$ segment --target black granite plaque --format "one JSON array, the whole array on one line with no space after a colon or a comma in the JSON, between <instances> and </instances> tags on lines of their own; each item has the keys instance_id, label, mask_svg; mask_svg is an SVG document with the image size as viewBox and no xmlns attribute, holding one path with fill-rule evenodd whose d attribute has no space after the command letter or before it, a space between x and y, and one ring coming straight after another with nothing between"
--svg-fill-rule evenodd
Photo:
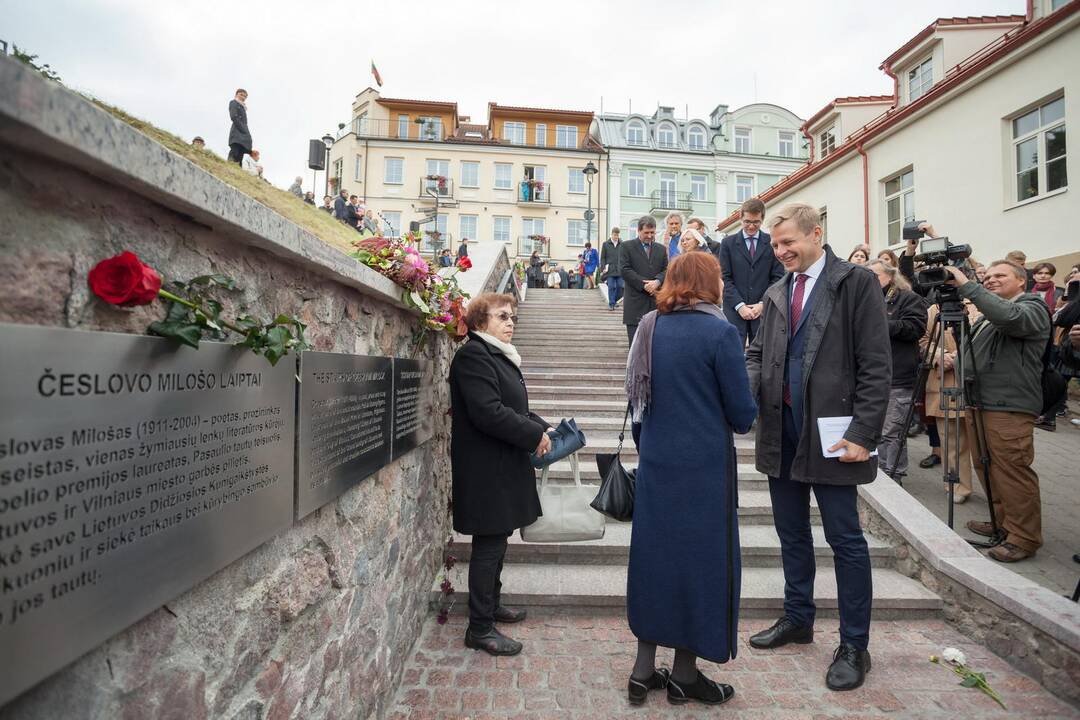
<instances>
[{"instance_id":1,"label":"black granite plaque","mask_svg":"<svg viewBox=\"0 0 1080 720\"><path fill-rule=\"evenodd\" d=\"M393 406L393 374L391 358L317 352L304 352L301 357L301 376L298 428L297 518L303 517L338 496L391 461L391 417Z\"/></svg>"},{"instance_id":2,"label":"black granite plaque","mask_svg":"<svg viewBox=\"0 0 1080 720\"><path fill-rule=\"evenodd\" d=\"M272 368L264 358L227 344L205 343L196 351L161 338L0 324L0 658L0 705L285 529L293 519L295 363L288 357Z\"/></svg>"},{"instance_id":3,"label":"black granite plaque","mask_svg":"<svg viewBox=\"0 0 1080 720\"><path fill-rule=\"evenodd\" d=\"M432 366L428 361L394 358L394 390L393 445L392 459L395 459L426 442L433 435L434 419Z\"/></svg>"}]
</instances>

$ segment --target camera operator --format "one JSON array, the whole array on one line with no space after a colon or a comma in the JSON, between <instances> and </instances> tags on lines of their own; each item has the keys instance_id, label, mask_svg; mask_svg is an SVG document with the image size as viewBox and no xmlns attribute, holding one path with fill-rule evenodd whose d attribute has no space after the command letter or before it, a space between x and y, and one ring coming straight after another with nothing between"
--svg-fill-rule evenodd
<instances>
[{"instance_id":1,"label":"camera operator","mask_svg":"<svg viewBox=\"0 0 1080 720\"><path fill-rule=\"evenodd\" d=\"M1042 408L1042 359L1050 334L1050 319L1043 298L1025 291L1027 276L1024 267L1000 259L988 265L984 286L969 279L962 270L951 265L944 265L948 284L958 288L959 296L972 302L982 316L972 326L970 340L962 362L966 382L973 373L978 376L981 415L990 462L989 481L993 497L993 513L998 524L1006 533L1005 541L989 550L990 557L1001 562L1013 562L1033 556L1042 544L1041 511L1038 476L1031 467L1034 457L1034 423ZM966 528L979 535L992 536L992 524L987 522L969 521ZM968 422L969 447L978 447L975 423ZM972 456L975 471L982 473L980 458Z\"/></svg>"},{"instance_id":2,"label":"camera operator","mask_svg":"<svg viewBox=\"0 0 1080 720\"><path fill-rule=\"evenodd\" d=\"M901 274L911 286L911 290L921 296L926 297L932 288L924 286L917 281L915 272L914 259L918 252L920 237L907 237L907 244L905 249L898 259L898 268ZM926 222L917 224L917 229L930 237L938 237L932 225Z\"/></svg>"},{"instance_id":3,"label":"camera operator","mask_svg":"<svg viewBox=\"0 0 1080 720\"><path fill-rule=\"evenodd\" d=\"M1056 341L1055 354L1056 367L1066 379L1070 379L1080 377L1080 264L1073 266L1066 280L1065 303L1054 315L1055 337ZM1061 399L1056 414L1063 417L1067 415L1067 391ZM1055 420L1052 415L1050 421Z\"/></svg>"}]
</instances>

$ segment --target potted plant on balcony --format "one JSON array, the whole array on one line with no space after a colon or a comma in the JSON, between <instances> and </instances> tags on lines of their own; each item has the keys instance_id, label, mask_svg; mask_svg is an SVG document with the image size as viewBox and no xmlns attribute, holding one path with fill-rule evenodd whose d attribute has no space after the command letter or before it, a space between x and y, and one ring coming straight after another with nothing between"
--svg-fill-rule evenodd
<instances>
[{"instance_id":1,"label":"potted plant on balcony","mask_svg":"<svg viewBox=\"0 0 1080 720\"><path fill-rule=\"evenodd\" d=\"M547 236L540 234L533 234L526 237L531 241L533 249L539 250L542 255L549 255L549 252L545 249L548 247L549 239Z\"/></svg>"},{"instance_id":2,"label":"potted plant on balcony","mask_svg":"<svg viewBox=\"0 0 1080 720\"><path fill-rule=\"evenodd\" d=\"M542 193L544 189L544 181L533 178L529 178L527 181L529 187L537 193Z\"/></svg>"},{"instance_id":3,"label":"potted plant on balcony","mask_svg":"<svg viewBox=\"0 0 1080 720\"><path fill-rule=\"evenodd\" d=\"M429 181L435 182L438 189L440 193L444 192L446 188L447 182L447 176L431 174L433 175L428 175L424 178Z\"/></svg>"}]
</instances>

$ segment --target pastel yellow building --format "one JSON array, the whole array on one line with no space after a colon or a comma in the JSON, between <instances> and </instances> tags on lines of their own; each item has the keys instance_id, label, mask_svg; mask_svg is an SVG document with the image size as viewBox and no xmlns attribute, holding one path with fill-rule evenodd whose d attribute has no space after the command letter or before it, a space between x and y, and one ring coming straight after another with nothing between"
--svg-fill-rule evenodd
<instances>
[{"instance_id":1,"label":"pastel yellow building","mask_svg":"<svg viewBox=\"0 0 1080 720\"><path fill-rule=\"evenodd\" d=\"M512 256L527 257L536 249L545 257L564 263L573 263L589 238L598 247L598 228L606 226L607 194L606 190L607 156L601 145L588 134L593 112L503 106L489 102L487 123L477 124L458 114L457 103L380 97L379 91L367 87L353 102L351 123L339 134L330 151L330 180L335 192L343 187L381 215L385 234L398 236L414 222L423 222L424 250L456 249L461 240L506 243ZM591 224L585 220L590 205L595 215ZM598 171L592 177L585 169Z\"/></svg>"}]
</instances>

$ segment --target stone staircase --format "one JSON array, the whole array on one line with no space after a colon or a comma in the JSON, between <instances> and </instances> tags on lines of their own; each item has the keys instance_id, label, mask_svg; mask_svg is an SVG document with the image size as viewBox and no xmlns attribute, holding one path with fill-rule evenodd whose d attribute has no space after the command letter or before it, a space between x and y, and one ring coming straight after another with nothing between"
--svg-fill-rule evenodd
<instances>
[{"instance_id":1,"label":"stone staircase","mask_svg":"<svg viewBox=\"0 0 1080 720\"><path fill-rule=\"evenodd\" d=\"M595 454L614 452L626 405L623 383L628 346L620 309L610 313L599 292L531 289L518 311L519 320L513 341L523 358L523 373L528 386L531 409L555 424L560 418L575 418L589 440L579 455L583 483L599 485ZM517 534L511 537L503 573L504 603L539 610L621 613L625 607L626 569L629 553L631 524L608 521L605 537L597 541L549 545L524 543ZM737 436L740 532L743 564L741 616L773 619L782 614L783 586L779 540L774 530L767 481L754 467L752 438ZM879 539L868 535L873 572L875 619L940 617L943 602L937 595L895 570L895 549ZM815 506L811 510L818 569L815 592L820 617L835 616L837 592L830 550L825 540ZM469 536L455 536L449 550L459 561L450 574L455 589L454 612L465 612L467 605L467 571L471 548ZM572 482L569 461L552 465L551 482ZM621 459L628 467L637 465L637 454L628 432ZM431 595L435 604L441 596L436 586Z\"/></svg>"}]
</instances>

